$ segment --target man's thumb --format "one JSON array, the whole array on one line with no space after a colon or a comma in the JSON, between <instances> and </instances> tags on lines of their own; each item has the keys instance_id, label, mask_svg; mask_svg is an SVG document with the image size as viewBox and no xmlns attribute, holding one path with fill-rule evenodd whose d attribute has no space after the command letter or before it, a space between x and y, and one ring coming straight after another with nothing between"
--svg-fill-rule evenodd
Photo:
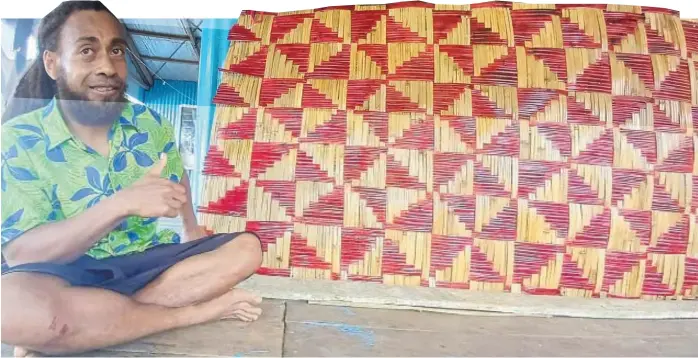
<instances>
[{"instance_id":1,"label":"man's thumb","mask_svg":"<svg viewBox=\"0 0 698 358\"><path fill-rule=\"evenodd\" d=\"M154 176L160 177L167 163L167 155L163 152L160 157L160 160L151 169L148 173L149 175Z\"/></svg>"}]
</instances>

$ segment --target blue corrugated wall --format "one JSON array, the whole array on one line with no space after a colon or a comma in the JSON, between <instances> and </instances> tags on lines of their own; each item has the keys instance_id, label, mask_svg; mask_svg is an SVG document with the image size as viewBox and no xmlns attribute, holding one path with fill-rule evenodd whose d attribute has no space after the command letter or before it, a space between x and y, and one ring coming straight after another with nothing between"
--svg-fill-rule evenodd
<instances>
[{"instance_id":1,"label":"blue corrugated wall","mask_svg":"<svg viewBox=\"0 0 698 358\"><path fill-rule=\"evenodd\" d=\"M197 83L189 81L156 80L153 85L149 90L143 91L143 97L141 100L144 104L171 122L177 117L179 105L196 105L197 93Z\"/></svg>"}]
</instances>

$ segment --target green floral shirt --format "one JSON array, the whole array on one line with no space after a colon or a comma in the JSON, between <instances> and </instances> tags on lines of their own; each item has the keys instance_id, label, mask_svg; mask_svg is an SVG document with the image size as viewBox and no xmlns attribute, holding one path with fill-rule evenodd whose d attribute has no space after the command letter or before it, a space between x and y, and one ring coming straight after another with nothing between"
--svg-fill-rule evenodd
<instances>
[{"instance_id":1,"label":"green floral shirt","mask_svg":"<svg viewBox=\"0 0 698 358\"><path fill-rule=\"evenodd\" d=\"M180 154L175 144L172 124L144 106L130 103L126 105L119 120L115 122L109 133L110 152L107 159L73 136L67 127L54 100L44 108L17 117L2 125L2 244L7 243L39 225L67 219L77 216L103 199L132 184L144 175L158 160L161 153L167 153L168 162L163 175L178 183L184 172ZM88 251L87 255L99 259L143 251L158 244L179 242L179 236L171 230L157 231L157 218L129 217Z\"/></svg>"}]
</instances>

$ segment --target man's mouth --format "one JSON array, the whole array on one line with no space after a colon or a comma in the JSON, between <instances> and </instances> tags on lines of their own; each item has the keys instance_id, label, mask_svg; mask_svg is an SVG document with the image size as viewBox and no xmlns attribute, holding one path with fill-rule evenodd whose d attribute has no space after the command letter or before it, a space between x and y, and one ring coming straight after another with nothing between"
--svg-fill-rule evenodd
<instances>
[{"instance_id":1,"label":"man's mouth","mask_svg":"<svg viewBox=\"0 0 698 358\"><path fill-rule=\"evenodd\" d=\"M95 91L99 93L108 94L110 94L119 90L119 87L109 86L91 86L90 88Z\"/></svg>"}]
</instances>

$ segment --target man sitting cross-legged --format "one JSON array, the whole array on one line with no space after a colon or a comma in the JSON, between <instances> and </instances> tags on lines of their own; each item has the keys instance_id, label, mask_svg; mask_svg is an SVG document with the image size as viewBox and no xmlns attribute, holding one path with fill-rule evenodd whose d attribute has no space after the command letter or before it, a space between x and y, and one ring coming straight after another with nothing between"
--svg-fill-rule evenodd
<instances>
[{"instance_id":1,"label":"man sitting cross-legged","mask_svg":"<svg viewBox=\"0 0 698 358\"><path fill-rule=\"evenodd\" d=\"M2 124L2 248L5 261L2 278L2 341L16 347L16 354L72 354L129 342L158 332L224 318L254 321L261 313L259 297L234 287L260 268L262 253L259 238L251 233L231 233L207 236L199 227L192 207L189 180L184 172L170 123L145 107L128 103L124 96L127 73L125 30L120 21L98 1L66 1L42 20L38 35L40 56L20 82L8 111L13 117ZM157 231L157 218L179 216L184 220L184 240L170 230ZM48 105L14 117L22 99L47 99Z\"/></svg>"}]
</instances>

